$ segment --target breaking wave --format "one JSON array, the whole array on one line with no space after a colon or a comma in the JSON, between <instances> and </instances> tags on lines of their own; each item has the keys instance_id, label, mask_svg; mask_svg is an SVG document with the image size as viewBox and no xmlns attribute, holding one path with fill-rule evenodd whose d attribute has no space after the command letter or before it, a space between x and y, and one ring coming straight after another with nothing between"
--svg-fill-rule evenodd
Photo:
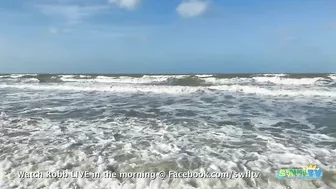
<instances>
[{"instance_id":1,"label":"breaking wave","mask_svg":"<svg viewBox=\"0 0 336 189\"><path fill-rule=\"evenodd\" d=\"M11 75L0 75L0 88L10 88L40 90L73 91L85 91L90 92L98 91L118 93L152 93L157 94L161 93L172 94L194 94L198 93L217 94L228 92L241 93L251 95L284 96L325 97L336 98L336 84L335 75L331 74L307 75L309 74L298 75L280 74L230 75L67 75L45 74L13 74Z\"/></svg>"},{"instance_id":2,"label":"breaking wave","mask_svg":"<svg viewBox=\"0 0 336 189\"><path fill-rule=\"evenodd\" d=\"M326 86L335 84L336 80L335 74L253 74L238 74L216 75L92 75L66 75L44 74L11 74L9 75L0 75L0 81L25 82L51 83L70 82L82 82L105 83L114 83L137 84L169 85L178 86L204 86L228 84L250 84L263 85L267 84L282 85L317 85L321 86L326 85Z\"/></svg>"}]
</instances>

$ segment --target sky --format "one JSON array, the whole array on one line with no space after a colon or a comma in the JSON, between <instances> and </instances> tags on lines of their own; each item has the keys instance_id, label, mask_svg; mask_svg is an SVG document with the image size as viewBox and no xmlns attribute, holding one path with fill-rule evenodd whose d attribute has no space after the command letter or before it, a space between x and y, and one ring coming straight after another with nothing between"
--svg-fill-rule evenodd
<instances>
[{"instance_id":1,"label":"sky","mask_svg":"<svg viewBox=\"0 0 336 189\"><path fill-rule=\"evenodd\" d=\"M336 0L171 0L0 0L0 73L247 73L336 72Z\"/></svg>"}]
</instances>

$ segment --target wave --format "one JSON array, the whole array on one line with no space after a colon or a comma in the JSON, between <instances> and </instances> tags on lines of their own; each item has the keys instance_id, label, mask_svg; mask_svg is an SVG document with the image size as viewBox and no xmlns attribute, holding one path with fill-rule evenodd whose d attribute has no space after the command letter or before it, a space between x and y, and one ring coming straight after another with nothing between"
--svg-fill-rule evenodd
<instances>
[{"instance_id":1,"label":"wave","mask_svg":"<svg viewBox=\"0 0 336 189\"><path fill-rule=\"evenodd\" d=\"M301 96L304 97L327 97L332 99L336 98L336 90L330 90L298 89L296 88L292 89L270 88L266 88L258 86L240 85L232 85L210 86L184 86L146 85L116 85L112 86L106 85L85 85L81 86L71 85L51 85L29 84L18 84L12 85L4 84L0 84L0 88L14 88L18 89L39 90L67 91L101 92L122 93L142 93L165 94L169 94L176 95L187 94L208 93L209 95L216 94L221 94L229 92L252 95L277 96L288 97L288 96L295 97Z\"/></svg>"},{"instance_id":2,"label":"wave","mask_svg":"<svg viewBox=\"0 0 336 189\"><path fill-rule=\"evenodd\" d=\"M315 97L313 96L330 97L335 98L336 96L336 91L315 90L305 89L307 90L301 90L303 89L298 90L292 89L294 90L278 89L269 89L256 86L251 86L231 85L224 85L220 86L214 86L208 87L211 89L223 91L237 92L241 93L250 94L262 95L273 96L300 96Z\"/></svg>"},{"instance_id":3,"label":"wave","mask_svg":"<svg viewBox=\"0 0 336 189\"><path fill-rule=\"evenodd\" d=\"M209 75L203 74L205 75L196 75L196 77L203 78L213 77L215 75Z\"/></svg>"},{"instance_id":4,"label":"wave","mask_svg":"<svg viewBox=\"0 0 336 189\"><path fill-rule=\"evenodd\" d=\"M45 74L10 74L6 75L0 75L0 82L5 81L31 83L31 82L48 83L73 82L77 82L84 83L82 82L102 83L137 84L162 85L185 86L208 86L244 84L263 85L270 85L297 86L301 85L332 86L336 83L336 74L330 74L287 74L238 74L216 75L67 75Z\"/></svg>"},{"instance_id":5,"label":"wave","mask_svg":"<svg viewBox=\"0 0 336 189\"><path fill-rule=\"evenodd\" d=\"M167 94L173 94L171 95L178 94L176 95L183 94L189 94L194 93L200 90L199 88L188 88L181 86L141 86L142 85L136 86L131 85L115 86L108 86L104 85L100 86L84 86L62 85L43 85L23 84L19 84L15 85L0 85L0 88L12 88L23 89L34 90L41 91L39 90L63 91L67 91L90 92L101 92L124 93L147 93L162 94L160 93Z\"/></svg>"},{"instance_id":6,"label":"wave","mask_svg":"<svg viewBox=\"0 0 336 189\"><path fill-rule=\"evenodd\" d=\"M305 78L297 79L280 77L276 76L277 77L261 77L241 78L233 78L229 79L221 78L222 79L214 78L204 78L206 82L211 83L214 85L238 84L269 85L269 84L276 85L290 86L309 85L328 85L336 81L330 78L324 78L320 77L316 78Z\"/></svg>"},{"instance_id":7,"label":"wave","mask_svg":"<svg viewBox=\"0 0 336 189\"><path fill-rule=\"evenodd\" d=\"M336 80L336 74L330 74L329 77L334 80Z\"/></svg>"},{"instance_id":8,"label":"wave","mask_svg":"<svg viewBox=\"0 0 336 189\"><path fill-rule=\"evenodd\" d=\"M290 75L288 74L259 74L260 76L271 77L284 77Z\"/></svg>"},{"instance_id":9,"label":"wave","mask_svg":"<svg viewBox=\"0 0 336 189\"><path fill-rule=\"evenodd\" d=\"M318 81L323 80L325 79L320 77L314 78L302 78L298 79L288 78L284 78L277 76L275 77L253 77L252 81L259 83L271 83L281 85L313 85L317 83Z\"/></svg>"},{"instance_id":10,"label":"wave","mask_svg":"<svg viewBox=\"0 0 336 189\"><path fill-rule=\"evenodd\" d=\"M196 76L186 76L188 77L178 78L168 78L167 81L169 85L188 86L204 86L211 85L204 80Z\"/></svg>"},{"instance_id":11,"label":"wave","mask_svg":"<svg viewBox=\"0 0 336 189\"><path fill-rule=\"evenodd\" d=\"M78 80L83 79L93 79L97 77L96 75L62 75L60 76L64 79L80 79Z\"/></svg>"},{"instance_id":12,"label":"wave","mask_svg":"<svg viewBox=\"0 0 336 189\"><path fill-rule=\"evenodd\" d=\"M138 84L144 84L157 83L167 81L168 78L175 77L173 76L151 76L143 75L142 77L124 76L91 76L86 78L82 77L80 78L72 76L62 76L62 78L61 79L66 82L81 82L85 80L86 81L102 83L111 83Z\"/></svg>"},{"instance_id":13,"label":"wave","mask_svg":"<svg viewBox=\"0 0 336 189\"><path fill-rule=\"evenodd\" d=\"M62 80L60 75L54 75L42 74L44 75L39 75L35 78L41 83L59 83L64 81Z\"/></svg>"}]
</instances>

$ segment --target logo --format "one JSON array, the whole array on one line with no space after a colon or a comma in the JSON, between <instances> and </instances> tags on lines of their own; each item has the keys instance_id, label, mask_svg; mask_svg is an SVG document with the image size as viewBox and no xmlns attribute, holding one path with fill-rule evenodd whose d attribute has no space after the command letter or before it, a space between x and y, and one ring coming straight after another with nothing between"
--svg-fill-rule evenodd
<instances>
[{"instance_id":1,"label":"logo","mask_svg":"<svg viewBox=\"0 0 336 189\"><path fill-rule=\"evenodd\" d=\"M323 175L323 171L316 166L318 165L313 165L311 164L301 169L282 169L277 172L277 178L280 180L291 180L289 179L296 180L311 180L322 179Z\"/></svg>"}]
</instances>

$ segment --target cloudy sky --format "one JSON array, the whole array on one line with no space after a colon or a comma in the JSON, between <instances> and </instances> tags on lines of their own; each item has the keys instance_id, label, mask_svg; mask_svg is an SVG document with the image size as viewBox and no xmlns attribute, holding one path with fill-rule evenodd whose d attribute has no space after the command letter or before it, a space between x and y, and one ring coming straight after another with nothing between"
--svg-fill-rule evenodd
<instances>
[{"instance_id":1,"label":"cloudy sky","mask_svg":"<svg viewBox=\"0 0 336 189\"><path fill-rule=\"evenodd\" d=\"M84 73L201 73L285 72L336 72L336 1L331 0L195 0L0 0L0 72L13 72Z\"/></svg>"}]
</instances>

